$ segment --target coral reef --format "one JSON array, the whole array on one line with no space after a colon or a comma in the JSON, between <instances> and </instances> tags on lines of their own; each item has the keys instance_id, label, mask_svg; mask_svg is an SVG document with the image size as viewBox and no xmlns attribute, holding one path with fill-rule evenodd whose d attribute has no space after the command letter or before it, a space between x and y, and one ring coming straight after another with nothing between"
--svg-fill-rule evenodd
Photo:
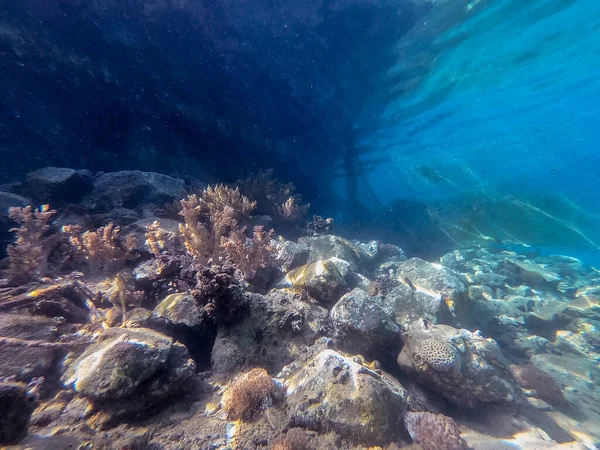
<instances>
[{"instance_id":1,"label":"coral reef","mask_svg":"<svg viewBox=\"0 0 600 450\"><path fill-rule=\"evenodd\" d=\"M126 259L137 246L137 242L136 238L133 234L129 234L123 238L120 234L120 227L116 226L111 222L105 226L99 228L95 230L90 230L83 232L81 227L76 225L64 225L61 230L69 236L69 240L74 249L84 258L92 272L96 272L100 271L110 273L122 268L125 264Z\"/></svg>"},{"instance_id":2,"label":"coral reef","mask_svg":"<svg viewBox=\"0 0 600 450\"><path fill-rule=\"evenodd\" d=\"M439 414L435 414L427 412L407 412L404 417L404 423L406 428L414 442L418 443L424 450L469 450L470 448L460 435L460 431L455 421L449 417Z\"/></svg>"},{"instance_id":3,"label":"coral reef","mask_svg":"<svg viewBox=\"0 0 600 450\"><path fill-rule=\"evenodd\" d=\"M307 225L307 234L310 236L319 236L331 234L333 229L334 221L332 218L324 218L320 216L315 215L311 221Z\"/></svg>"},{"instance_id":4,"label":"coral reef","mask_svg":"<svg viewBox=\"0 0 600 450\"><path fill-rule=\"evenodd\" d=\"M245 303L241 287L235 275L236 268L230 264L225 263L220 265L204 266L199 268L195 276L196 281L196 285L190 290L202 314L214 323L229 323L239 314Z\"/></svg>"},{"instance_id":5,"label":"coral reef","mask_svg":"<svg viewBox=\"0 0 600 450\"><path fill-rule=\"evenodd\" d=\"M399 285L399 281L389 275L378 275L368 286L368 292L370 296L382 295L384 296L388 294L395 288Z\"/></svg>"},{"instance_id":6,"label":"coral reef","mask_svg":"<svg viewBox=\"0 0 600 450\"><path fill-rule=\"evenodd\" d=\"M8 278L11 284L16 285L31 281L45 274L49 250L44 239L50 228L50 222L57 211L49 209L49 205L44 205L34 211L31 206L23 207L12 207L8 210L10 218L19 224L19 228L13 228L9 231L17 233L14 243L8 246L7 251L9 257Z\"/></svg>"},{"instance_id":7,"label":"coral reef","mask_svg":"<svg viewBox=\"0 0 600 450\"><path fill-rule=\"evenodd\" d=\"M235 420L248 419L259 410L272 393L274 389L274 383L272 379L264 369L259 368L255 368L246 373L241 374L228 386L223 395L222 400L222 407L228 418Z\"/></svg>"},{"instance_id":8,"label":"coral reef","mask_svg":"<svg viewBox=\"0 0 600 450\"><path fill-rule=\"evenodd\" d=\"M177 244L177 235L162 228L159 221L156 220L146 226L145 239L146 237L145 244L151 253L157 258L164 253L175 253L175 247Z\"/></svg>"}]
</instances>

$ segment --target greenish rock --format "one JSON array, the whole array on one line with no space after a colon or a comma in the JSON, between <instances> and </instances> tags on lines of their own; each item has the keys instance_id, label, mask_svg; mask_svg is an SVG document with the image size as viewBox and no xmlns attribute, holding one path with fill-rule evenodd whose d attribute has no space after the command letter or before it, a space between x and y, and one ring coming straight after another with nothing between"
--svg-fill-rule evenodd
<instances>
[{"instance_id":1,"label":"greenish rock","mask_svg":"<svg viewBox=\"0 0 600 450\"><path fill-rule=\"evenodd\" d=\"M176 293L174 294L170 294L155 307L154 312L158 315L167 319L175 325L184 325L190 327L195 327L201 324L201 316L198 308L192 295L185 293Z\"/></svg>"},{"instance_id":2,"label":"greenish rock","mask_svg":"<svg viewBox=\"0 0 600 450\"><path fill-rule=\"evenodd\" d=\"M151 377L160 368L164 366L172 345L172 339L162 334L149 329L134 329L112 328L104 331L99 338L99 341L91 346L69 366L62 379L65 384L71 386L75 392L92 398L105 400L122 398L132 393L138 385Z\"/></svg>"},{"instance_id":3,"label":"greenish rock","mask_svg":"<svg viewBox=\"0 0 600 450\"><path fill-rule=\"evenodd\" d=\"M376 252L371 253L357 245L343 238L333 235L323 235L325 236L303 237L298 240L299 244L308 247L309 251L308 258L308 264L321 260L326 260L333 257L349 262L351 271L360 272L369 267L371 263L377 256Z\"/></svg>"},{"instance_id":4,"label":"greenish rock","mask_svg":"<svg viewBox=\"0 0 600 450\"><path fill-rule=\"evenodd\" d=\"M373 445L384 445L399 438L403 430L402 419L407 403L407 392L399 382L380 371L374 371L331 349L321 351L303 364L292 364L280 373L286 391L290 414L290 424L316 430L330 430L351 441Z\"/></svg>"},{"instance_id":5,"label":"greenish rock","mask_svg":"<svg viewBox=\"0 0 600 450\"><path fill-rule=\"evenodd\" d=\"M304 290L316 300L325 305L333 305L344 293L347 289L347 285L345 280L336 263L330 260L318 260L318 261L302 266L288 273L283 281L295 290Z\"/></svg>"}]
</instances>

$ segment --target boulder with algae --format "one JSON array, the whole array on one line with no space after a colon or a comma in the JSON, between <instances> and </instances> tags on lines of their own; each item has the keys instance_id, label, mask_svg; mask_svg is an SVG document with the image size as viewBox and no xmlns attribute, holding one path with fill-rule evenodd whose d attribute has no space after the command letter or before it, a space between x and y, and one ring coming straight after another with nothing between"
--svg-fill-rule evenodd
<instances>
[{"instance_id":1,"label":"boulder with algae","mask_svg":"<svg viewBox=\"0 0 600 450\"><path fill-rule=\"evenodd\" d=\"M283 287L287 286L291 287L295 290L304 290L318 302L324 305L329 306L333 305L344 293L347 289L347 285L344 277L340 270L339 266L335 261L329 260L319 260L302 266L289 272L279 286Z\"/></svg>"},{"instance_id":2,"label":"boulder with algae","mask_svg":"<svg viewBox=\"0 0 600 450\"><path fill-rule=\"evenodd\" d=\"M302 427L319 431L332 431L354 442L381 445L389 443L399 438L402 431L402 417L406 407L407 397L406 390L396 380L380 371L374 371L331 349L323 349L305 361L298 361L284 368L278 377L282 379L286 391L289 411L289 425Z\"/></svg>"},{"instance_id":3,"label":"boulder with algae","mask_svg":"<svg viewBox=\"0 0 600 450\"><path fill-rule=\"evenodd\" d=\"M368 269L377 256L376 245L371 251L363 246L355 244L343 238L333 235L323 235L325 236L303 237L298 240L298 243L308 248L308 263L312 263L321 260L325 260L334 257L347 261L350 265L352 271L361 272Z\"/></svg>"},{"instance_id":4,"label":"boulder with algae","mask_svg":"<svg viewBox=\"0 0 600 450\"><path fill-rule=\"evenodd\" d=\"M523 400L523 395L513 377L508 365L495 341L483 338L478 334L444 325L435 325L421 320L412 324L404 339L404 346L397 359L398 363L403 370L416 378L419 383L439 393L447 399L461 406L473 407L490 402L515 402Z\"/></svg>"}]
</instances>

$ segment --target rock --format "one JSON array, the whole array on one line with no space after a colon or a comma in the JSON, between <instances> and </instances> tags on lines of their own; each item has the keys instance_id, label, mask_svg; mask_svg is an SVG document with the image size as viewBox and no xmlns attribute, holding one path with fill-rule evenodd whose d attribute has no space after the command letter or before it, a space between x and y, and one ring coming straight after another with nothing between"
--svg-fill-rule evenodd
<instances>
[{"instance_id":1,"label":"rock","mask_svg":"<svg viewBox=\"0 0 600 450\"><path fill-rule=\"evenodd\" d=\"M135 329L111 328L104 331L96 344L92 345L76 360L69 366L63 377L63 383L71 385L75 392L97 399L112 400L125 397L132 393L139 384L148 379L161 367L165 365L172 343L171 338L148 329Z\"/></svg>"},{"instance_id":2,"label":"rock","mask_svg":"<svg viewBox=\"0 0 600 450\"><path fill-rule=\"evenodd\" d=\"M337 265L330 260L318 260L318 261L305 265L291 271L285 276L281 286L290 286L296 290L304 290L317 301L324 305L333 305L343 294L347 288L346 282Z\"/></svg>"},{"instance_id":3,"label":"rock","mask_svg":"<svg viewBox=\"0 0 600 450\"><path fill-rule=\"evenodd\" d=\"M64 349L40 346L28 346L17 343L3 342L0 346L0 377L14 376L21 381L28 381L35 377L43 377L51 378L57 372L61 357L65 354ZM54 342L58 340L60 334L55 321L49 318L24 315L0 313L0 336L16 339L22 341L43 342Z\"/></svg>"},{"instance_id":4,"label":"rock","mask_svg":"<svg viewBox=\"0 0 600 450\"><path fill-rule=\"evenodd\" d=\"M396 276L400 280L408 279L418 290L430 291L429 293L439 295L443 294L451 298L456 303L466 297L467 289L465 277L459 273L440 264L432 263L423 260L419 258L412 258L404 262L398 263Z\"/></svg>"},{"instance_id":5,"label":"rock","mask_svg":"<svg viewBox=\"0 0 600 450\"><path fill-rule=\"evenodd\" d=\"M484 403L495 402L515 402L523 399L522 394L510 371L509 367L495 341L483 338L478 334L444 325L436 325L420 320L411 325L405 338L403 347L398 357L398 363L402 370L415 377L416 381L460 406L476 407Z\"/></svg>"},{"instance_id":6,"label":"rock","mask_svg":"<svg viewBox=\"0 0 600 450\"><path fill-rule=\"evenodd\" d=\"M309 250L307 246L303 244L290 241L284 241L276 244L277 254L277 262L283 266L284 270L289 271L306 264L308 260Z\"/></svg>"},{"instance_id":7,"label":"rock","mask_svg":"<svg viewBox=\"0 0 600 450\"><path fill-rule=\"evenodd\" d=\"M325 236L303 237L298 239L298 243L305 246L309 249L308 263L310 264L319 260L326 260L333 257L349 262L352 271L359 272L369 268L376 255L369 253L363 249L347 240L334 235L323 235Z\"/></svg>"},{"instance_id":8,"label":"rock","mask_svg":"<svg viewBox=\"0 0 600 450\"><path fill-rule=\"evenodd\" d=\"M89 418L88 423L93 429L109 429L129 420L138 421L158 411L159 407L177 399L186 392L194 390L196 385L195 379L196 367L185 346L175 341L171 346L166 361L155 374L141 384L127 397L110 401L105 401L100 404L96 405L95 413Z\"/></svg>"},{"instance_id":9,"label":"rock","mask_svg":"<svg viewBox=\"0 0 600 450\"><path fill-rule=\"evenodd\" d=\"M93 189L91 172L84 170L76 170L68 168L48 167L44 167L26 175L25 191L32 199L35 205L48 204L54 206L78 202Z\"/></svg>"},{"instance_id":10,"label":"rock","mask_svg":"<svg viewBox=\"0 0 600 450\"><path fill-rule=\"evenodd\" d=\"M392 359L396 356L401 346L400 337L401 328L394 322L395 314L394 307L381 296L370 296L363 290L356 288L342 297L329 312L333 325L335 339L341 349L357 354L362 354L368 358L382 361Z\"/></svg>"},{"instance_id":11,"label":"rock","mask_svg":"<svg viewBox=\"0 0 600 450\"><path fill-rule=\"evenodd\" d=\"M135 211L131 209L125 208L115 208L107 213L99 214L95 214L92 218L93 223L96 227L100 227L105 225L108 223L113 223L114 225L123 227L131 224L137 222L141 218L139 214Z\"/></svg>"},{"instance_id":12,"label":"rock","mask_svg":"<svg viewBox=\"0 0 600 450\"><path fill-rule=\"evenodd\" d=\"M420 289L415 290L402 281L392 288L385 296L385 300L393 309L395 322L402 327L406 328L419 318L423 318L431 321L435 323L441 323L457 325L457 320L454 314L454 303L449 303L449 297L444 297L438 292Z\"/></svg>"},{"instance_id":13,"label":"rock","mask_svg":"<svg viewBox=\"0 0 600 450\"><path fill-rule=\"evenodd\" d=\"M31 416L36 406L36 402L35 397L28 392L26 384L14 382L4 382L0 381L0 444L16 444L26 436L28 432L28 428Z\"/></svg>"},{"instance_id":14,"label":"rock","mask_svg":"<svg viewBox=\"0 0 600 450\"><path fill-rule=\"evenodd\" d=\"M105 173L93 181L93 191L82 200L90 210L97 212L107 212L116 208L136 209L142 205L151 203L159 205L183 198L186 194L183 180L152 172L130 171Z\"/></svg>"},{"instance_id":15,"label":"rock","mask_svg":"<svg viewBox=\"0 0 600 450\"><path fill-rule=\"evenodd\" d=\"M12 193L0 191L0 220L7 220L9 216L8 215L8 209L11 207L24 207L31 204L31 201L28 199L19 195Z\"/></svg>"},{"instance_id":16,"label":"rock","mask_svg":"<svg viewBox=\"0 0 600 450\"><path fill-rule=\"evenodd\" d=\"M555 335L556 337L554 344L554 348L561 352L567 352L576 354L587 357L591 360L600 361L600 322L589 319L576 319L570 323L567 330L558 330Z\"/></svg>"},{"instance_id":17,"label":"rock","mask_svg":"<svg viewBox=\"0 0 600 450\"><path fill-rule=\"evenodd\" d=\"M267 296L256 294L248 294L249 310L242 321L228 326L219 328L212 351L212 370L217 373L231 374L248 368L261 367L271 373L275 373L295 359L305 347L311 344L322 334L327 322L327 310L313 303L302 300L300 295L281 290L272 290Z\"/></svg>"},{"instance_id":18,"label":"rock","mask_svg":"<svg viewBox=\"0 0 600 450\"><path fill-rule=\"evenodd\" d=\"M406 408L407 396L405 389L394 379L382 373L377 373L341 354L329 349L325 349L306 362L299 364L293 364L283 369L278 377L282 378L286 390L288 407L290 412L289 427L298 426L323 432L334 431L342 437L357 443L367 443L371 445L384 445L399 438L402 428L402 417Z\"/></svg>"},{"instance_id":19,"label":"rock","mask_svg":"<svg viewBox=\"0 0 600 450\"><path fill-rule=\"evenodd\" d=\"M198 308L192 295L185 293L178 293L174 294L170 294L155 307L154 312L158 315L167 319L172 323L176 325L182 325L193 328L201 325L202 321L199 308Z\"/></svg>"}]
</instances>

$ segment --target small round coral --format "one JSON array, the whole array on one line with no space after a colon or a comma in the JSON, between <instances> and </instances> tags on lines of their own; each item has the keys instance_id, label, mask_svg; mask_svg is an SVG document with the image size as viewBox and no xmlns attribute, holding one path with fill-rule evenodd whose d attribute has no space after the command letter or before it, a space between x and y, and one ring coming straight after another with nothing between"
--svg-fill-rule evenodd
<instances>
[{"instance_id":1,"label":"small round coral","mask_svg":"<svg viewBox=\"0 0 600 450\"><path fill-rule=\"evenodd\" d=\"M260 368L256 368L242 374L235 379L225 391L222 398L222 407L229 419L236 420L250 418L260 407L264 400L270 396L274 388L274 383L272 379L264 369Z\"/></svg>"},{"instance_id":2,"label":"small round coral","mask_svg":"<svg viewBox=\"0 0 600 450\"><path fill-rule=\"evenodd\" d=\"M415 356L419 358L428 366L437 371L445 372L460 367L461 361L460 355L456 348L451 344L440 339L430 338L420 342L418 347L415 352Z\"/></svg>"},{"instance_id":3,"label":"small round coral","mask_svg":"<svg viewBox=\"0 0 600 450\"><path fill-rule=\"evenodd\" d=\"M418 443L424 450L471 450L465 441L461 438L459 428L455 421L451 418L440 414L435 414L428 412L406 412L404 419L404 423L407 430L414 442Z\"/></svg>"}]
</instances>

